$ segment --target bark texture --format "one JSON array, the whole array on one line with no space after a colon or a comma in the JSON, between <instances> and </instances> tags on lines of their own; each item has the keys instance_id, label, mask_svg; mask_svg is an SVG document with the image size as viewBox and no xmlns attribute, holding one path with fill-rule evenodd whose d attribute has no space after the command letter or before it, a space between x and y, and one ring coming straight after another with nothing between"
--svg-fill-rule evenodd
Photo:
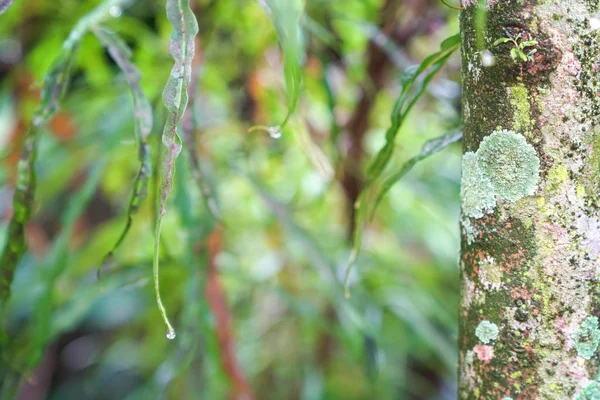
<instances>
[{"instance_id":1,"label":"bark texture","mask_svg":"<svg viewBox=\"0 0 600 400\"><path fill-rule=\"evenodd\" d=\"M600 9L598 0L487 0L487 26L478 45L476 21L481 12L476 0L464 0L460 18L462 43L464 146L461 231L462 235L461 264L462 295L460 317L459 398L467 399L600 399L599 355L600 331L600 100ZM536 40L537 44L523 48L525 53L535 50L530 61L511 58L512 41L494 46L495 41L505 37L517 38L517 43Z\"/></svg>"}]
</instances>

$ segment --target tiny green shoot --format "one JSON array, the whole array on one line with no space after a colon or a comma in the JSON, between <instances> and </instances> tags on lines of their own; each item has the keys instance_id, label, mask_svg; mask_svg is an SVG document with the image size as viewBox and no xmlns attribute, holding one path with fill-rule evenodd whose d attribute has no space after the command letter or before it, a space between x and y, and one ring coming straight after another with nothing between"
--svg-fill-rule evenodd
<instances>
[{"instance_id":1,"label":"tiny green shoot","mask_svg":"<svg viewBox=\"0 0 600 400\"><path fill-rule=\"evenodd\" d=\"M530 40L520 41L522 38L522 34L520 33L513 37L512 35L507 32L507 36L499 39L495 41L493 45L496 46L506 43L511 43L513 46L510 51L510 56L515 63L533 61L535 60L533 56L537 51L536 47L527 51L527 48L535 46L539 43L536 39Z\"/></svg>"}]
</instances>

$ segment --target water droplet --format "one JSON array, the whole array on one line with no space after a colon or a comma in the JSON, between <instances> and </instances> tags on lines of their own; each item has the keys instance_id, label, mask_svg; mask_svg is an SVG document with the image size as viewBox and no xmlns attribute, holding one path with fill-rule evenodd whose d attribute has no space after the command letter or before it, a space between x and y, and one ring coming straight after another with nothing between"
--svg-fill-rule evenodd
<instances>
[{"instance_id":1,"label":"water droplet","mask_svg":"<svg viewBox=\"0 0 600 400\"><path fill-rule=\"evenodd\" d=\"M171 340L175 339L176 335L176 333L173 329L169 329L166 335L167 339Z\"/></svg>"},{"instance_id":2,"label":"water droplet","mask_svg":"<svg viewBox=\"0 0 600 400\"><path fill-rule=\"evenodd\" d=\"M481 52L481 62L482 66L487 67L493 66L495 63L495 58L493 54L488 50L485 50Z\"/></svg>"},{"instance_id":3,"label":"water droplet","mask_svg":"<svg viewBox=\"0 0 600 400\"><path fill-rule=\"evenodd\" d=\"M120 7L116 6L112 6L111 8L110 6L109 12L111 16L117 18L121 16L122 14L122 10Z\"/></svg>"},{"instance_id":4,"label":"water droplet","mask_svg":"<svg viewBox=\"0 0 600 400\"><path fill-rule=\"evenodd\" d=\"M268 132L270 137L274 139L279 139L282 135L281 127L279 126L272 126L267 129Z\"/></svg>"}]
</instances>

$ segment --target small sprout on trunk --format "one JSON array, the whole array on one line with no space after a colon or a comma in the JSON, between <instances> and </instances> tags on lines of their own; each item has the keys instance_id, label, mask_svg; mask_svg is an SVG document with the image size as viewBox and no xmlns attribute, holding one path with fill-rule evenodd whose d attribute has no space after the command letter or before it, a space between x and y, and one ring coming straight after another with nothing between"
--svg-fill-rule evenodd
<instances>
[{"instance_id":1,"label":"small sprout on trunk","mask_svg":"<svg viewBox=\"0 0 600 400\"><path fill-rule=\"evenodd\" d=\"M520 33L513 37L510 33L507 32L507 37L500 38L493 43L494 46L507 43L511 43L513 46L510 51L510 56L515 63L523 62L527 62L529 61L534 62L534 58L533 56L537 51L536 47L527 51L527 48L536 46L538 44L537 39L520 41L522 34Z\"/></svg>"}]
</instances>

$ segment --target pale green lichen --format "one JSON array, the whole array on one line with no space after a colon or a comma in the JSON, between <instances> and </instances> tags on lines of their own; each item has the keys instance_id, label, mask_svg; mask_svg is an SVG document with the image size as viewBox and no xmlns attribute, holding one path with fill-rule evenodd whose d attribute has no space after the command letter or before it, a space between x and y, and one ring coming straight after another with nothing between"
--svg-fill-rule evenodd
<instances>
[{"instance_id":1,"label":"pale green lichen","mask_svg":"<svg viewBox=\"0 0 600 400\"><path fill-rule=\"evenodd\" d=\"M492 211L496 204L495 194L491 183L489 179L481 170L478 163L476 154L472 152L468 152L463 155L462 168L461 191L462 211L468 217L477 218L481 218L484 214Z\"/></svg>"},{"instance_id":2,"label":"pale green lichen","mask_svg":"<svg viewBox=\"0 0 600 400\"><path fill-rule=\"evenodd\" d=\"M528 143L523 135L508 130L494 131L491 135L485 137L476 153L478 165L484 175L488 177L497 195L502 198L515 201L525 196L532 195L535 191L539 177L539 161L535 149Z\"/></svg>"},{"instance_id":3,"label":"pale green lichen","mask_svg":"<svg viewBox=\"0 0 600 400\"><path fill-rule=\"evenodd\" d=\"M469 246L474 240L477 232L472 225L470 218L480 218L492 212L496 205L496 196L508 200L515 201L534 193L539 179L539 160L534 148L528 143L523 135L507 130L498 130L483 139L477 152L467 152L463 154L461 186L461 201L463 216L462 223Z\"/></svg>"},{"instance_id":4,"label":"pale green lichen","mask_svg":"<svg viewBox=\"0 0 600 400\"><path fill-rule=\"evenodd\" d=\"M596 380L590 383L585 387L583 389L576 398L576 400L600 400L600 383Z\"/></svg>"},{"instance_id":5,"label":"pale green lichen","mask_svg":"<svg viewBox=\"0 0 600 400\"><path fill-rule=\"evenodd\" d=\"M461 198L463 215L467 217L463 219L463 225L468 234L470 225L469 218L481 218L486 214L491 213L496 205L496 196L505 199L515 201L534 193L539 176L540 162L534 149L527 141L523 135L507 130L497 130L483 140L476 153L470 152L463 154L461 187Z\"/></svg>"},{"instance_id":6,"label":"pale green lichen","mask_svg":"<svg viewBox=\"0 0 600 400\"><path fill-rule=\"evenodd\" d=\"M476 329L475 333L478 339L485 344L487 344L493 340L497 339L499 332L497 325L489 321L485 320L480 322Z\"/></svg>"},{"instance_id":7,"label":"pale green lichen","mask_svg":"<svg viewBox=\"0 0 600 400\"><path fill-rule=\"evenodd\" d=\"M599 322L597 317L593 316L588 316L582 323L580 329L575 332L572 337L574 344L574 346L578 353L578 355L588 360L592 358L597 349L600 342L600 330L598 326Z\"/></svg>"}]
</instances>

